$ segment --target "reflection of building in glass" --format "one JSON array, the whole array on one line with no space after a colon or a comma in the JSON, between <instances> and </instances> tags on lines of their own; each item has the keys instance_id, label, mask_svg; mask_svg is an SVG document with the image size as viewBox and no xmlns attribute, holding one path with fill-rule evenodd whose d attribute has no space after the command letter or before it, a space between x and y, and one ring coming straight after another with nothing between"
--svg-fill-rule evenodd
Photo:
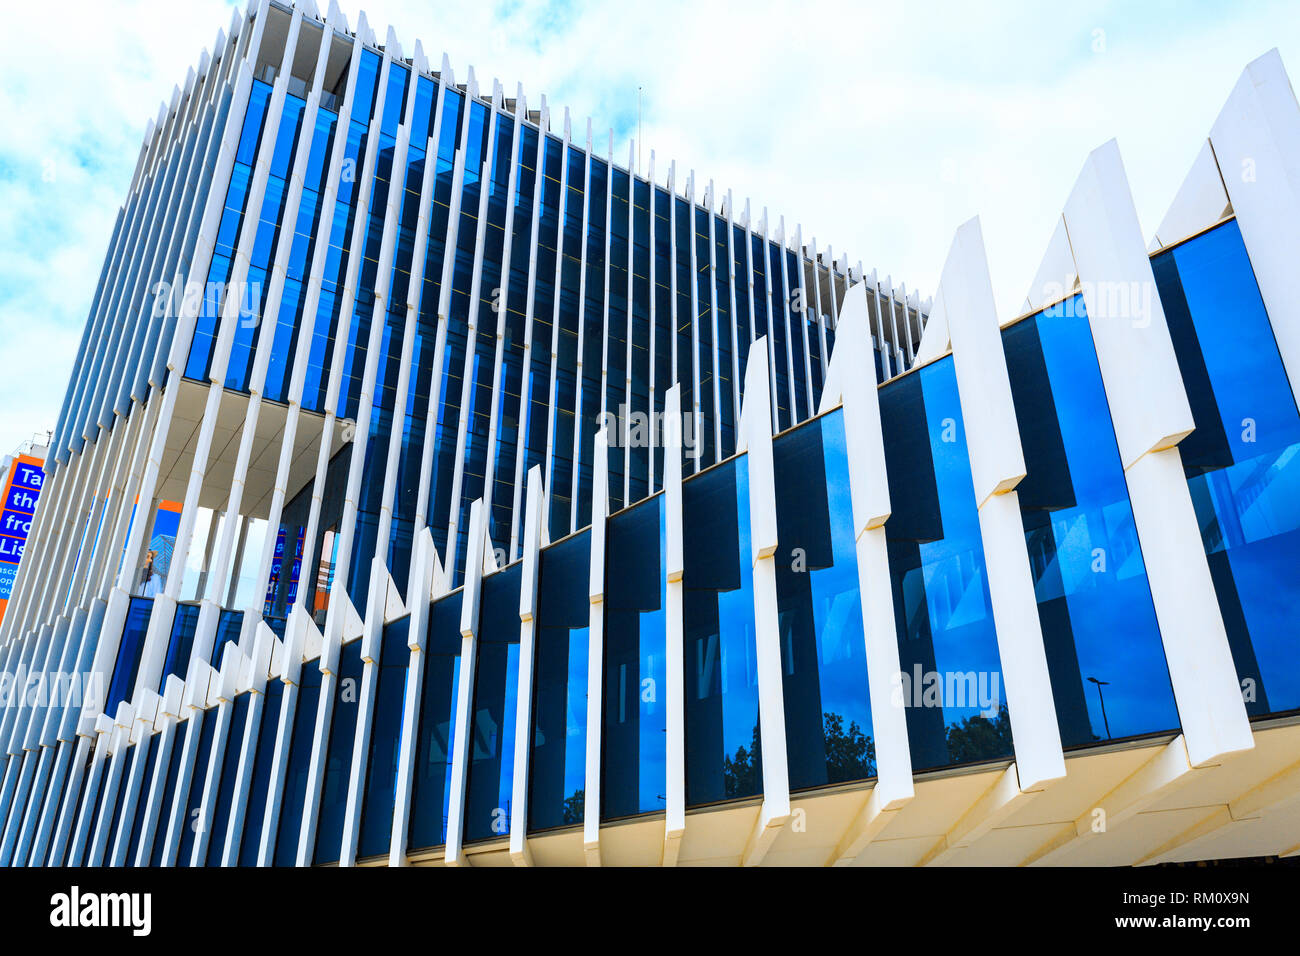
<instances>
[{"instance_id":1,"label":"reflection of building in glass","mask_svg":"<svg viewBox=\"0 0 1300 956\"><path fill-rule=\"evenodd\" d=\"M106 696L82 708L6 707L0 717L0 864L248 865L388 863L1128 863L1283 853L1300 846L1294 818L1252 788L1294 771L1300 684L1293 614L1300 529L1294 376L1300 375L1299 215L1289 184L1300 113L1276 54L1252 63L1150 249L1141 234L1115 145L1090 155L1019 316L996 314L978 221L959 228L933 304L803 240L801 229L661 164L642 170L544 106L479 82L340 15L264 0L237 17L147 133L45 464L49 475L0 635L4 672L72 671L100 676ZM702 425L653 442L620 440L632 418ZM1270 157L1248 191L1220 172L1244 156ZM1119 823L1101 835L1074 816L1101 806ZM147 299L159 282L181 287L157 309Z\"/></svg>"}]
</instances>

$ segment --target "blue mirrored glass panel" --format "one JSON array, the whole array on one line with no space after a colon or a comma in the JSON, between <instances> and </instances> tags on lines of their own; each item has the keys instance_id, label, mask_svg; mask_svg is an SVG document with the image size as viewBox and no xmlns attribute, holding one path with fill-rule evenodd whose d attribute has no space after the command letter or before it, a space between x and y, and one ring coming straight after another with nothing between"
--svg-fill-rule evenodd
<instances>
[{"instance_id":1,"label":"blue mirrored glass panel","mask_svg":"<svg viewBox=\"0 0 1300 956\"><path fill-rule=\"evenodd\" d=\"M589 599L590 533L585 530L545 549L540 552L533 674L533 708L528 811L530 831L583 823L585 806L585 765L590 605Z\"/></svg>"},{"instance_id":2,"label":"blue mirrored glass panel","mask_svg":"<svg viewBox=\"0 0 1300 956\"><path fill-rule=\"evenodd\" d=\"M683 554L686 800L690 807L762 793L753 574L749 516L748 457L741 455L691 478L683 484Z\"/></svg>"},{"instance_id":3,"label":"blue mirrored glass panel","mask_svg":"<svg viewBox=\"0 0 1300 956\"><path fill-rule=\"evenodd\" d=\"M512 802L513 765L516 731L520 621L519 604L522 564L518 562L482 579L470 734L464 834L465 842L497 838L509 834Z\"/></svg>"},{"instance_id":4,"label":"blue mirrored glass panel","mask_svg":"<svg viewBox=\"0 0 1300 956\"><path fill-rule=\"evenodd\" d=\"M1179 723L1107 401L1082 297L1077 297L1056 308L1006 328L1002 336L1027 472L1017 489L1062 743L1068 747L1174 729Z\"/></svg>"},{"instance_id":5,"label":"blue mirrored glass panel","mask_svg":"<svg viewBox=\"0 0 1300 956\"><path fill-rule=\"evenodd\" d=\"M408 833L408 847L412 851L445 845L448 809L450 802L450 767L455 725L455 703L460 671L462 640L460 629L462 591L457 591L432 603L426 640L418 736L412 787L412 807Z\"/></svg>"},{"instance_id":6,"label":"blue mirrored glass panel","mask_svg":"<svg viewBox=\"0 0 1300 956\"><path fill-rule=\"evenodd\" d=\"M1295 625L1295 606L1300 583L1300 417L1237 222L1233 220L1151 259L1152 265L1197 429L1179 445L1209 564L1248 712L1253 717L1300 709L1300 634Z\"/></svg>"},{"instance_id":7,"label":"blue mirrored glass panel","mask_svg":"<svg viewBox=\"0 0 1300 956\"><path fill-rule=\"evenodd\" d=\"M522 394L520 428L525 437L523 474L538 464L545 469L551 406L549 394L551 354L543 344L554 340L553 319L556 294L555 280L559 239L559 208L563 170L563 144L552 136L543 136L540 203L535 252L536 267L532 287L534 306L531 333L532 351L525 372L525 390Z\"/></svg>"},{"instance_id":8,"label":"blue mirrored glass panel","mask_svg":"<svg viewBox=\"0 0 1300 956\"><path fill-rule=\"evenodd\" d=\"M635 419L644 421L651 408L650 381L652 374L650 347L652 324L650 312L654 296L650 273L653 259L650 209L651 193L649 184L639 179L633 179L631 198L632 212L631 232L632 254L631 308L629 374L631 379L628 418L628 428ZM626 442L623 446L629 469L629 504L640 500L648 493L651 468L651 450L645 442L636 443Z\"/></svg>"},{"instance_id":9,"label":"blue mirrored glass panel","mask_svg":"<svg viewBox=\"0 0 1300 956\"><path fill-rule=\"evenodd\" d=\"M358 181L360 187L371 184L367 219L361 236L363 257L355 277L355 306L350 322L340 329L340 334L346 331L348 345L343 357L343 375L339 397L341 414L350 419L356 419L372 322L385 322L376 293L382 297L384 289L377 274L387 201L394 174L393 165L397 127L410 74L403 67L389 69L384 99L382 120L378 128L379 140L370 166L364 166ZM382 378L388 366L386 351L390 339L381 335L378 367ZM386 410L391 409L391 395L381 388L373 396L376 405ZM372 439L377 429L386 425L387 415L379 415L371 419ZM367 539L360 535L353 541L360 546ZM397 171L399 185L404 170ZM386 330L391 335L393 330L390 322Z\"/></svg>"},{"instance_id":10,"label":"blue mirrored glass panel","mask_svg":"<svg viewBox=\"0 0 1300 956\"><path fill-rule=\"evenodd\" d=\"M114 799L110 802L102 800L100 808L100 818L92 835L102 826L107 826L107 833L101 856L101 865L108 865L112 858L115 839L118 831L129 783L130 769L139 749L137 744L129 744L122 754L121 773Z\"/></svg>"},{"instance_id":11,"label":"blue mirrored glass panel","mask_svg":"<svg viewBox=\"0 0 1300 956\"><path fill-rule=\"evenodd\" d=\"M652 323L650 346L652 365L650 370L652 394L651 414L658 413L662 415L666 393L676 379L674 364L673 294L672 230L670 218L671 198L666 190L656 186L650 189L654 256L651 261L652 277L654 287L651 305ZM661 447L652 445L647 449L653 460L651 488L662 490L664 457ZM682 408L691 407L683 400Z\"/></svg>"},{"instance_id":12,"label":"blue mirrored glass panel","mask_svg":"<svg viewBox=\"0 0 1300 956\"><path fill-rule=\"evenodd\" d=\"M284 683L276 677L267 682L250 781L244 820L244 827L239 849L238 866L255 866L257 862L265 822L266 804L284 694Z\"/></svg>"},{"instance_id":13,"label":"blue mirrored glass panel","mask_svg":"<svg viewBox=\"0 0 1300 956\"><path fill-rule=\"evenodd\" d=\"M249 288L244 292L240 320L236 325L231 340L225 383L228 389L247 392L250 388L253 359L263 328L267 323L262 321L268 290L272 255L280 236L288 193L289 166L295 154L306 102L290 93L284 99L275 141L266 143L271 152L269 173L260 210L249 210L260 216L255 224L247 280Z\"/></svg>"},{"instance_id":14,"label":"blue mirrored glass panel","mask_svg":"<svg viewBox=\"0 0 1300 956\"><path fill-rule=\"evenodd\" d=\"M608 281L609 294L607 332L604 348L606 367L604 378L604 411L618 418L618 428L626 427L628 414L628 398L629 370L628 366L631 276L629 269L631 247L629 234L631 207L630 203L631 181L628 174L612 167L610 185ZM611 510L618 510L629 503L624 492L626 443L609 448L609 501Z\"/></svg>"},{"instance_id":15,"label":"blue mirrored glass panel","mask_svg":"<svg viewBox=\"0 0 1300 956\"><path fill-rule=\"evenodd\" d=\"M969 461L953 363L950 356L885 385L879 394L892 514L885 524L901 670L897 694L905 707L914 770L1010 757L1012 746Z\"/></svg>"},{"instance_id":16,"label":"blue mirrored glass panel","mask_svg":"<svg viewBox=\"0 0 1300 956\"><path fill-rule=\"evenodd\" d=\"M198 712L188 723L188 731L192 733L197 731L199 735L196 753L188 784L182 779L180 785L188 788L188 794L181 793L186 798L183 818L178 822L180 829L179 851L176 858L175 866L190 867L199 820L204 788L204 784L213 750L213 743L218 722L217 708ZM201 726L195 727L195 717L201 718Z\"/></svg>"},{"instance_id":17,"label":"blue mirrored glass panel","mask_svg":"<svg viewBox=\"0 0 1300 956\"><path fill-rule=\"evenodd\" d=\"M317 113L314 129L309 133L312 137L306 169L301 174L304 182L288 260L287 273L278 317L268 316L276 321L265 385L265 397L282 402L287 401L293 362L305 317L303 311L306 295L305 285L318 240L328 241L328 210L322 210L322 199L328 183L329 166L338 120L337 113L322 108Z\"/></svg>"},{"instance_id":18,"label":"blue mirrored glass panel","mask_svg":"<svg viewBox=\"0 0 1300 956\"><path fill-rule=\"evenodd\" d=\"M187 673L199 612L199 604L184 603L177 605L160 683L159 690L165 687L167 677L175 675L183 680Z\"/></svg>"},{"instance_id":19,"label":"blue mirrored glass panel","mask_svg":"<svg viewBox=\"0 0 1300 956\"><path fill-rule=\"evenodd\" d=\"M602 724L602 821L665 809L666 780L666 709L663 701L664 688L666 572L664 558L665 523L662 493L608 519L606 549L604 712Z\"/></svg>"},{"instance_id":20,"label":"blue mirrored glass panel","mask_svg":"<svg viewBox=\"0 0 1300 956\"><path fill-rule=\"evenodd\" d=\"M719 460L733 454L736 450L735 421L737 412L734 385L738 380L733 362L738 332L737 326L738 316L735 301L734 277L729 271L730 250L729 241L730 230L725 219L714 215L709 223L712 233L712 258L710 264L714 271L712 290L716 310L712 328L716 337L720 436L720 442L717 452Z\"/></svg>"},{"instance_id":21,"label":"blue mirrored glass panel","mask_svg":"<svg viewBox=\"0 0 1300 956\"><path fill-rule=\"evenodd\" d=\"M380 665L370 739L370 746L360 827L358 855L363 858L387 853L390 846L402 715L411 654L407 642L409 630L409 617L405 617L384 626Z\"/></svg>"},{"instance_id":22,"label":"blue mirrored glass panel","mask_svg":"<svg viewBox=\"0 0 1300 956\"><path fill-rule=\"evenodd\" d=\"M149 796L157 768L159 748L162 737L161 732L149 735L145 757L146 761L131 824L130 835L126 855L123 861L123 866L134 866L139 847L149 803Z\"/></svg>"},{"instance_id":23,"label":"blue mirrored glass panel","mask_svg":"<svg viewBox=\"0 0 1300 956\"><path fill-rule=\"evenodd\" d=\"M792 790L873 777L876 772L857 561L842 410L838 409L775 438L773 447L779 542L776 571L783 678L787 758Z\"/></svg>"},{"instance_id":24,"label":"blue mirrored glass panel","mask_svg":"<svg viewBox=\"0 0 1300 956\"><path fill-rule=\"evenodd\" d=\"M314 322L302 403L304 409L321 411L326 403L336 333L348 334L346 323L351 318L340 315L344 282L352 250L351 245L361 191L366 174L340 177L334 208L321 209L320 222L330 224L327 232L328 242L320 297ZM351 112L346 125L339 128L335 135L344 137L344 163L352 170L361 170L367 150L371 116L377 90L381 56L372 50L362 50ZM363 247L355 251L365 254L364 237Z\"/></svg>"},{"instance_id":25,"label":"blue mirrored glass panel","mask_svg":"<svg viewBox=\"0 0 1300 956\"><path fill-rule=\"evenodd\" d=\"M119 704L131 697L138 672L146 634L153 606L153 598L131 598L129 604L125 622L103 712L110 715L115 714Z\"/></svg>"},{"instance_id":26,"label":"blue mirrored glass panel","mask_svg":"<svg viewBox=\"0 0 1300 956\"><path fill-rule=\"evenodd\" d=\"M237 644L239 639L243 621L243 611L222 610L219 615L216 636L213 643L210 664L215 668L219 669L226 644L233 642Z\"/></svg>"},{"instance_id":27,"label":"blue mirrored glass panel","mask_svg":"<svg viewBox=\"0 0 1300 956\"><path fill-rule=\"evenodd\" d=\"M694 232L692 251L695 255L695 325L692 346L696 359L700 416L696 424L695 438L700 455L694 467L704 467L717 461L715 421L717 410L715 404L714 351L716 315L712 308L715 287L709 271L711 246L710 233L711 218L705 210L695 207L692 215Z\"/></svg>"},{"instance_id":28,"label":"blue mirrored glass panel","mask_svg":"<svg viewBox=\"0 0 1300 956\"><path fill-rule=\"evenodd\" d=\"M161 762L157 771L163 773L164 785L150 850L149 865L155 867L162 866L169 817L174 801L179 774L184 738L189 725L188 720L175 724L170 744L160 755Z\"/></svg>"},{"instance_id":29,"label":"blue mirrored glass panel","mask_svg":"<svg viewBox=\"0 0 1300 956\"><path fill-rule=\"evenodd\" d=\"M313 860L316 864L337 862L340 850L363 674L360 638L340 648L338 675L334 685L335 698L330 726Z\"/></svg>"},{"instance_id":30,"label":"blue mirrored glass panel","mask_svg":"<svg viewBox=\"0 0 1300 956\"><path fill-rule=\"evenodd\" d=\"M205 297L196 321L185 371L185 377L198 380L206 379L210 370L217 336L220 328L227 283L231 275L233 261L246 212L255 163L263 131L263 124L272 94L272 87L259 80L253 80L234 163L231 172L205 287Z\"/></svg>"},{"instance_id":31,"label":"blue mirrored glass panel","mask_svg":"<svg viewBox=\"0 0 1300 956\"><path fill-rule=\"evenodd\" d=\"M238 694L231 706L232 710L221 769L209 817L210 834L205 861L207 866L220 866L227 837L234 793L234 787L239 765L241 749L248 717L251 692Z\"/></svg>"},{"instance_id":32,"label":"blue mirrored glass panel","mask_svg":"<svg viewBox=\"0 0 1300 956\"><path fill-rule=\"evenodd\" d=\"M288 752L289 756L274 848L273 866L291 866L295 864L302 822L302 811L305 800L314 734L321 689L321 675L318 659L303 662Z\"/></svg>"}]
</instances>

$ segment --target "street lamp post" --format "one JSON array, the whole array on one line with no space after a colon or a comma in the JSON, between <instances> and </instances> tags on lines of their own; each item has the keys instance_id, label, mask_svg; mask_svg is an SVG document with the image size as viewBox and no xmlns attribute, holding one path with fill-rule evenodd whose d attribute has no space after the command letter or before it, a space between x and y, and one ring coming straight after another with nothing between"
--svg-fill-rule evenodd
<instances>
[{"instance_id":1,"label":"street lamp post","mask_svg":"<svg viewBox=\"0 0 1300 956\"><path fill-rule=\"evenodd\" d=\"M1105 707L1102 687L1110 683L1107 681L1103 681L1089 675L1086 679L1096 685L1100 703L1107 739L1111 738Z\"/></svg>"}]
</instances>

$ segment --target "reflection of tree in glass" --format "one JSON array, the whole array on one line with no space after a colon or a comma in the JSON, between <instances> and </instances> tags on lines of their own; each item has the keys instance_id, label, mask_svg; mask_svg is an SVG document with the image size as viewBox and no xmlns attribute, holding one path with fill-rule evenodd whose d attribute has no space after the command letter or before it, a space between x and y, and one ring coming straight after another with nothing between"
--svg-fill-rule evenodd
<instances>
[{"instance_id":1,"label":"reflection of tree in glass","mask_svg":"<svg viewBox=\"0 0 1300 956\"><path fill-rule=\"evenodd\" d=\"M563 805L563 823L568 824L582 823L584 819L585 805L585 789L578 789L570 796L565 799Z\"/></svg>"},{"instance_id":2,"label":"reflection of tree in glass","mask_svg":"<svg viewBox=\"0 0 1300 956\"><path fill-rule=\"evenodd\" d=\"M1007 707L1003 703L995 720L991 720L979 714L965 719L959 724L950 725L947 730L947 742L951 763L962 763L1004 757L1013 752L1013 743Z\"/></svg>"},{"instance_id":3,"label":"reflection of tree in glass","mask_svg":"<svg viewBox=\"0 0 1300 956\"><path fill-rule=\"evenodd\" d=\"M825 748L828 784L877 776L873 739L862 732L856 721L851 721L846 733L843 726L844 718L836 713L828 712L823 714Z\"/></svg>"},{"instance_id":4,"label":"reflection of tree in glass","mask_svg":"<svg viewBox=\"0 0 1300 956\"><path fill-rule=\"evenodd\" d=\"M856 721L851 721L846 732L843 715L826 712L823 716L823 727L827 774L827 784L876 777L874 741L870 736L863 734ZM723 767L725 794L728 799L750 796L761 792L761 756L759 730L757 724L754 729L750 748L738 747L734 756L723 755Z\"/></svg>"},{"instance_id":5,"label":"reflection of tree in glass","mask_svg":"<svg viewBox=\"0 0 1300 956\"><path fill-rule=\"evenodd\" d=\"M761 791L760 775L761 771L761 758L759 728L757 724L753 728L751 747L747 750L744 746L738 747L734 757L723 755L723 770L725 797L730 798L750 796Z\"/></svg>"}]
</instances>

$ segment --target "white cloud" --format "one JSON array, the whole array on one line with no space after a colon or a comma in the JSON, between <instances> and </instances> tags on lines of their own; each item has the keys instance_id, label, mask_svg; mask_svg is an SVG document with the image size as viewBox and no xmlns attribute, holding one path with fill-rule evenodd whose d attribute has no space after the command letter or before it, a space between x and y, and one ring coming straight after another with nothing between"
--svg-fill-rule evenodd
<instances>
[{"instance_id":1,"label":"white cloud","mask_svg":"<svg viewBox=\"0 0 1300 956\"><path fill-rule=\"evenodd\" d=\"M420 37L433 63L446 51L461 80L472 62L483 85L497 75L511 92L520 79L532 105L546 92L555 117L568 104L579 136L590 114L602 145L612 124L623 137L635 130L637 86L643 87L644 140L664 168L668 159L804 228L803 234L931 294L955 227L971 215L981 214L998 304L1005 314L1017 311L1065 197L1090 148L1118 136L1145 234L1152 233L1239 72L1249 60L1276 44L1291 67L1300 71L1300 22L1286 2L1122 5L1088 0L1065 9L1021 0L1000 4L700 2L665 0L651 4L372 0L363 6L378 35L392 22L407 49ZM145 121L231 14L218 0L183 4L133 0L64 12L62 7L15 5L0 56L0 316L2 355L0 451L34 429L52 427L117 208L127 187ZM40 179L45 160L54 160L55 182ZM623 162L629 145L620 137L614 155ZM359 6L343 4L354 25Z\"/></svg>"},{"instance_id":2,"label":"white cloud","mask_svg":"<svg viewBox=\"0 0 1300 956\"><path fill-rule=\"evenodd\" d=\"M219 0L198 0L181 5L158 0L66 5L15 4L5 7L6 26L0 37L0 206L0 434L0 452L7 452L31 435L53 429L118 211L126 195L146 124L220 28L228 26L232 8Z\"/></svg>"}]
</instances>

